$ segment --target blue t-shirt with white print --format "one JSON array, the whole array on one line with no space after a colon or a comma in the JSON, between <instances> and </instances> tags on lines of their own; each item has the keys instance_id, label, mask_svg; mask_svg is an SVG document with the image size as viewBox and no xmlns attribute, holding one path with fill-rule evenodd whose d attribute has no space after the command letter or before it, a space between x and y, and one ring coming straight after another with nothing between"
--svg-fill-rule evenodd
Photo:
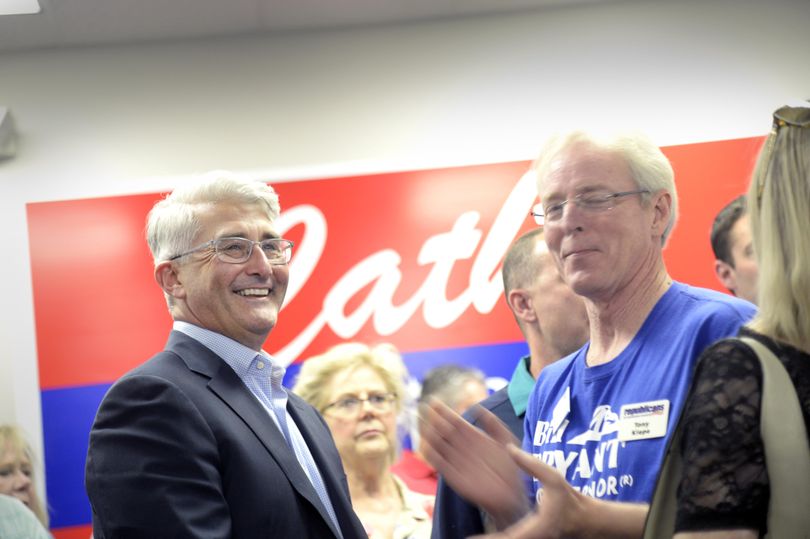
<instances>
[{"instance_id":1,"label":"blue t-shirt with white print","mask_svg":"<svg viewBox=\"0 0 810 539\"><path fill-rule=\"evenodd\" d=\"M573 354L544 368L539 377L530 398L525 419L524 449L563 473L570 484L580 491L600 499L631 502L650 502L668 439L676 423L685 400L697 358L707 346L719 339L737 334L740 327L754 316L755 308L752 304L725 294L675 282L655 305L635 337L621 353L608 363L588 368L585 361L588 344ZM532 479L529 492L533 500L540 485Z\"/></svg>"}]
</instances>

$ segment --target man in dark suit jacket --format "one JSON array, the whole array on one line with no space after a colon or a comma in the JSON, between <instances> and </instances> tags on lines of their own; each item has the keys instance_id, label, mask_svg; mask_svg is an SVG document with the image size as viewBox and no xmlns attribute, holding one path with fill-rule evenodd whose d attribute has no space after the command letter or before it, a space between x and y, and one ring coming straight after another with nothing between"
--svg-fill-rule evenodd
<instances>
[{"instance_id":1,"label":"man in dark suit jacket","mask_svg":"<svg viewBox=\"0 0 810 539\"><path fill-rule=\"evenodd\" d=\"M117 381L102 401L91 432L86 469L86 485L93 513L95 539L180 537L231 538L365 538L363 528L352 509L345 475L328 427L315 409L280 385L285 369L260 349L276 321L286 291L292 243L279 237L273 223L280 211L276 193L264 183L239 180L220 174L178 189L151 209L146 232L155 263L155 278L164 293L175 324L164 350Z\"/></svg>"},{"instance_id":2,"label":"man in dark suit jacket","mask_svg":"<svg viewBox=\"0 0 810 539\"><path fill-rule=\"evenodd\" d=\"M521 358L508 384L478 404L495 414L509 429L518 440L522 440L524 428L523 421L528 400L538 374L547 365L579 349L588 338L589 327L583 300L564 283L544 241L542 229L538 228L525 233L513 242L506 254L502 270L505 298L528 344L529 355ZM434 509L432 539L461 539L486 532L485 519L480 509L460 496L440 477ZM463 416L473 424L478 426L478 417L474 406Z\"/></svg>"}]
</instances>

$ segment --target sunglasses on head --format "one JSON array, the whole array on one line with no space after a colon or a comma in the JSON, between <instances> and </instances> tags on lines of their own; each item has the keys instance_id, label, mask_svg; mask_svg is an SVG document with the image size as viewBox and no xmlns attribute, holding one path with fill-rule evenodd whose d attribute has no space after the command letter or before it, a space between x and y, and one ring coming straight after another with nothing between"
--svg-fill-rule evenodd
<instances>
[{"instance_id":1,"label":"sunglasses on head","mask_svg":"<svg viewBox=\"0 0 810 539\"><path fill-rule=\"evenodd\" d=\"M810 101L798 102L795 106L787 105L776 110L773 114L773 128L776 129L789 125L799 127L805 127L810 126Z\"/></svg>"},{"instance_id":2,"label":"sunglasses on head","mask_svg":"<svg viewBox=\"0 0 810 539\"><path fill-rule=\"evenodd\" d=\"M771 132L767 142L766 152L769 165L772 157L773 147L780 128L788 126L803 128L810 126L810 100L796 102L796 105L786 105L773 112L773 122ZM765 174L760 174L757 190L757 207L760 207L762 195L764 190L765 182Z\"/></svg>"}]
</instances>

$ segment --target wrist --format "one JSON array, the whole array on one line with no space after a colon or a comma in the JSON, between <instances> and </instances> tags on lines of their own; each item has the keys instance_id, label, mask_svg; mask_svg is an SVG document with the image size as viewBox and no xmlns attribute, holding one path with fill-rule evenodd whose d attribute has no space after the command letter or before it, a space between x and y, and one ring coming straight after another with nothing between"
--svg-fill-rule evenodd
<instances>
[{"instance_id":1,"label":"wrist","mask_svg":"<svg viewBox=\"0 0 810 539\"><path fill-rule=\"evenodd\" d=\"M491 529L501 531L516 523L528 514L532 509L529 505L528 501L523 496L520 501L516 501L508 507L504 507L490 513L486 513L488 523Z\"/></svg>"},{"instance_id":2,"label":"wrist","mask_svg":"<svg viewBox=\"0 0 810 539\"><path fill-rule=\"evenodd\" d=\"M574 537L582 539L633 539L642 537L644 524L648 506L641 504L620 502L603 500L577 493L577 503L572 504L573 518L569 521L575 528L568 531L563 537Z\"/></svg>"}]
</instances>

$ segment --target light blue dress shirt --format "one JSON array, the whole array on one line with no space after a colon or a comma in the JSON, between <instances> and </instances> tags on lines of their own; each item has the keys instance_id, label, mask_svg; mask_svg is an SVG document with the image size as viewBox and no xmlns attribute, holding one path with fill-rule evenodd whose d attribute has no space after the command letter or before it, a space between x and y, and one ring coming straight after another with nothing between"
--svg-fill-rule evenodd
<instances>
[{"instance_id":1,"label":"light blue dress shirt","mask_svg":"<svg viewBox=\"0 0 810 539\"><path fill-rule=\"evenodd\" d=\"M232 368L250 391L263 406L272 420L284 436L325 507L337 530L342 533L333 507L322 478L312 455L301 433L292 417L286 413L287 393L281 383L286 370L263 351L259 353L229 338L217 333L183 321L175 321L172 328L198 341L220 357Z\"/></svg>"}]
</instances>

